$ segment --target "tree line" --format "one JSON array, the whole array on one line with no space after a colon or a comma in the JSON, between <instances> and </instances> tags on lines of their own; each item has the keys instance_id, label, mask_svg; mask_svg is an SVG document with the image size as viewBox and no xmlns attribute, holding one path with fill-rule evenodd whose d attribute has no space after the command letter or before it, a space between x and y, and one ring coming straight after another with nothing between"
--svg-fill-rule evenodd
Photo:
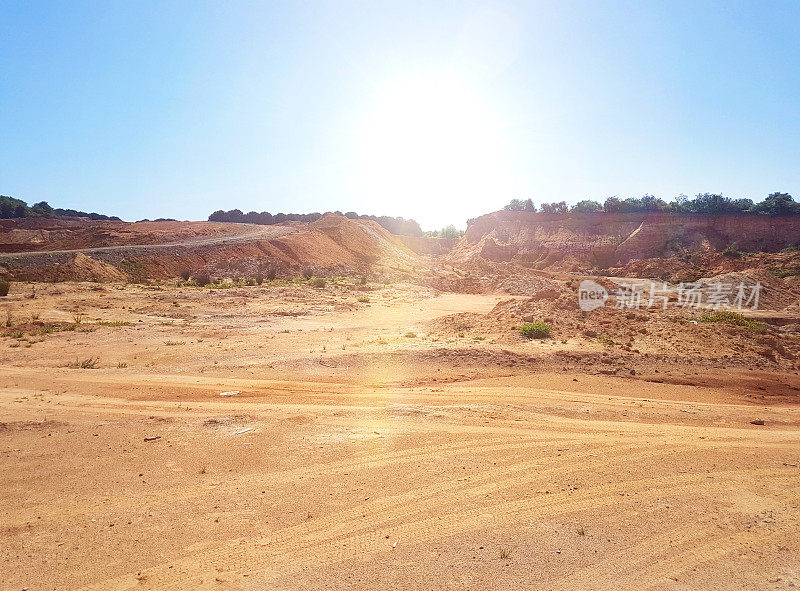
<instances>
[{"instance_id":1,"label":"tree line","mask_svg":"<svg viewBox=\"0 0 800 591\"><path fill-rule=\"evenodd\" d=\"M621 199L615 196L609 197L602 203L592 200L583 200L569 207L565 201L541 204L538 209L531 199L522 200L514 199L503 208L507 211L525 211L549 214L584 213L626 213L649 212L666 212L688 214L757 214L775 216L800 215L800 203L796 202L790 194L777 192L771 194L758 204L747 198L734 199L718 194L707 193L699 194L693 200L682 194L670 203L648 194L640 198L631 198Z\"/></svg>"},{"instance_id":2,"label":"tree line","mask_svg":"<svg viewBox=\"0 0 800 591\"><path fill-rule=\"evenodd\" d=\"M252 211L246 214L237 208L229 211L218 210L208 216L208 221L223 222L247 223L263 225L270 225L293 221L304 222L312 222L321 218L324 214L317 212L304 214L294 213L282 213L258 212ZM370 220L376 222L390 232L397 235L418 236L423 236L423 232L416 220L399 217L365 215L360 215L352 211L344 213L336 211L332 213L352 219Z\"/></svg>"},{"instance_id":3,"label":"tree line","mask_svg":"<svg viewBox=\"0 0 800 591\"><path fill-rule=\"evenodd\" d=\"M454 239L456 240L462 237L465 232L456 228L452 223L439 230L428 231L424 232L424 236L432 238Z\"/></svg>"},{"instance_id":4,"label":"tree line","mask_svg":"<svg viewBox=\"0 0 800 591\"><path fill-rule=\"evenodd\" d=\"M89 218L93 220L100 220L121 221L119 217L115 216L108 216L96 213L89 213L71 209L53 208L44 200L29 207L26 202L19 199L6 196L0 196L0 219L5 219L35 217L82 217Z\"/></svg>"}]
</instances>

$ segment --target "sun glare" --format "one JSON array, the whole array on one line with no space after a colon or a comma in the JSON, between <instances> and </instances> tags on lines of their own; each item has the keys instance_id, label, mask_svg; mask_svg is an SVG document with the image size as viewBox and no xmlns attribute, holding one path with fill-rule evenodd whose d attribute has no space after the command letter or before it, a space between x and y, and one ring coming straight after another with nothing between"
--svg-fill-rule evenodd
<instances>
[{"instance_id":1,"label":"sun glare","mask_svg":"<svg viewBox=\"0 0 800 591\"><path fill-rule=\"evenodd\" d=\"M446 208L448 203L464 205L464 200L477 199L502 191L509 179L505 169L507 155L501 124L483 98L465 84L444 77L408 79L386 86L375 98L367 114L359 137L358 154L358 175L366 195L388 201L400 200L417 208Z\"/></svg>"}]
</instances>

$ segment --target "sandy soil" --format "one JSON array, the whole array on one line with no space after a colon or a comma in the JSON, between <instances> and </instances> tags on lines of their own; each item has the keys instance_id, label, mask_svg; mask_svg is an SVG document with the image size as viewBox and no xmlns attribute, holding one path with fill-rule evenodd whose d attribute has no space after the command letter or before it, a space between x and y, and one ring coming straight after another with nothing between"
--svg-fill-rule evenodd
<instances>
[{"instance_id":1,"label":"sandy soil","mask_svg":"<svg viewBox=\"0 0 800 591\"><path fill-rule=\"evenodd\" d=\"M728 334L721 325L713 346L692 343L696 355L629 357L631 345L598 351L578 337L531 341L509 337L507 323L486 320L506 296L441 293L420 286L368 284L346 279L319 289L291 282L225 290L113 284L17 284L0 306L0 320L10 324L0 341L0 582L2 589L306 589L391 588L544 589L786 589L800 585L800 376L786 359L729 363L717 350ZM648 317L648 339L660 334L657 322ZM94 358L95 369L67 367ZM451 319L474 317L467 328Z\"/></svg>"}]
</instances>

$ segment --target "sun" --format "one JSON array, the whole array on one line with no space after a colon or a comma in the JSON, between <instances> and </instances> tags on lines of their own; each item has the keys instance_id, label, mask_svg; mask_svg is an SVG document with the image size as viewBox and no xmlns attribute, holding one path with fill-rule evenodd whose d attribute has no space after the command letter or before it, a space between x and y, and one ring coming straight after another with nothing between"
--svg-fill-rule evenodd
<instances>
[{"instance_id":1,"label":"sun","mask_svg":"<svg viewBox=\"0 0 800 591\"><path fill-rule=\"evenodd\" d=\"M476 201L503 190L509 180L507 172L507 150L502 125L496 113L477 90L452 77L417 77L398 80L382 88L375 96L366 114L359 134L357 148L358 178L365 195L395 202L399 200L410 208L446 208L458 204L464 205L464 200Z\"/></svg>"}]
</instances>

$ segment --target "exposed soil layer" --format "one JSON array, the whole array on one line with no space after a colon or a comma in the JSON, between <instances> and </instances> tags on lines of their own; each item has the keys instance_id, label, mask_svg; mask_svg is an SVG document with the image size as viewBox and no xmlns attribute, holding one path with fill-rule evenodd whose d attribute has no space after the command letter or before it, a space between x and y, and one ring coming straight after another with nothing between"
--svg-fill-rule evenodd
<instances>
[{"instance_id":1,"label":"exposed soil layer","mask_svg":"<svg viewBox=\"0 0 800 591\"><path fill-rule=\"evenodd\" d=\"M480 258L485 260L513 262L538 268L570 270L606 268L624 265L634 260L670 259L715 252L774 252L800 244L800 225L796 217L774 217L747 215L613 214L588 214L548 215L535 213L499 211L479 217L470 224L463 239L448 258L453 262L463 262Z\"/></svg>"}]
</instances>

